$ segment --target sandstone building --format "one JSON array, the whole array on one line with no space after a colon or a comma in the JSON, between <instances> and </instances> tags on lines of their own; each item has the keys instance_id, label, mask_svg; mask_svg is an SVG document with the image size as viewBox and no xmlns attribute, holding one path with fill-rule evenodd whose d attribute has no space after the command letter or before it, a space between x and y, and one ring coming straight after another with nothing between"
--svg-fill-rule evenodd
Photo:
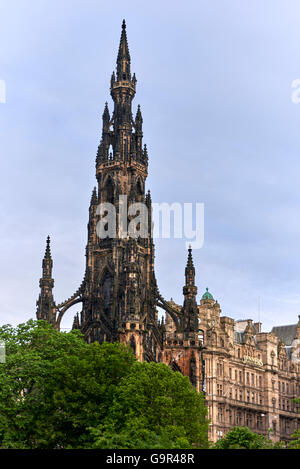
<instances>
[{"instance_id":1,"label":"sandstone building","mask_svg":"<svg viewBox=\"0 0 300 469\"><path fill-rule=\"evenodd\" d=\"M154 268L154 245L152 235L151 195L145 189L148 167L148 149L143 143L143 121L140 105L133 118L132 103L136 89L136 77L131 72L131 62L126 34L126 27L123 21L116 71L111 75L110 92L115 106L111 115L106 102L102 119L102 137L96 157L96 172L97 186L93 191L89 208L88 235L86 250L86 269L82 283L76 292L66 301L56 305L53 296L52 261L49 236L43 261L43 273L40 283L41 292L37 304L37 318L46 320L59 330L62 316L72 305L81 304L81 313L75 317L73 327L81 330L88 342L119 341L130 345L139 360L164 362L174 369L188 376L197 390L204 392L211 421L209 438L215 441L234 426L247 426L253 431L268 435L276 440L288 440L292 432L300 426L300 416L293 398L300 397L300 319L296 325L276 327L269 333L261 332L261 323L254 323L251 319L240 321L222 315L220 306L207 289L198 305L196 298L197 290L191 248L188 253L182 306L165 300L158 289ZM148 210L147 214L148 230L144 236L131 237L123 234L120 218L116 217L115 236L100 237L96 227L102 215L98 210L99 204L112 203L118 215L133 203L145 204ZM157 308L165 310L165 320L159 320ZM128 222L134 217L128 214Z\"/></svg>"}]
</instances>

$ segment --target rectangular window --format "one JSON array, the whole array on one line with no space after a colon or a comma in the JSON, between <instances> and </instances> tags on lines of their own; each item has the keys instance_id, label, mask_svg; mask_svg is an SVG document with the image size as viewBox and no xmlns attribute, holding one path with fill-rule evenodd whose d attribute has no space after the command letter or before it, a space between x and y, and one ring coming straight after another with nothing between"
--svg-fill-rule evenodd
<instances>
[{"instance_id":1,"label":"rectangular window","mask_svg":"<svg viewBox=\"0 0 300 469\"><path fill-rule=\"evenodd\" d=\"M257 427L258 429L262 429L262 418L263 417L259 416L257 418Z\"/></svg>"},{"instance_id":2,"label":"rectangular window","mask_svg":"<svg viewBox=\"0 0 300 469\"><path fill-rule=\"evenodd\" d=\"M218 409L218 420L219 422L223 422L223 408L220 406Z\"/></svg>"},{"instance_id":3,"label":"rectangular window","mask_svg":"<svg viewBox=\"0 0 300 469\"><path fill-rule=\"evenodd\" d=\"M290 433L290 422L287 420L285 420L285 433L288 434Z\"/></svg>"},{"instance_id":4,"label":"rectangular window","mask_svg":"<svg viewBox=\"0 0 300 469\"><path fill-rule=\"evenodd\" d=\"M237 412L236 415L236 425L240 426L242 423L242 421L241 412Z\"/></svg>"}]
</instances>

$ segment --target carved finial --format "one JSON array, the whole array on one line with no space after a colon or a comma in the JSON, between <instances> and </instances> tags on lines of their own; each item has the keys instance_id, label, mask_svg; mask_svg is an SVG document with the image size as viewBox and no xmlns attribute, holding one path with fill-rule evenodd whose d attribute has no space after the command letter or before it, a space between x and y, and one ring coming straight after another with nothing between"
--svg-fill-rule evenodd
<instances>
[{"instance_id":1,"label":"carved finial","mask_svg":"<svg viewBox=\"0 0 300 469\"><path fill-rule=\"evenodd\" d=\"M144 146L143 155L145 160L148 160L148 155L147 146L145 143Z\"/></svg>"},{"instance_id":2,"label":"carved finial","mask_svg":"<svg viewBox=\"0 0 300 469\"><path fill-rule=\"evenodd\" d=\"M94 187L91 198L91 205L97 205L97 191L96 187Z\"/></svg>"},{"instance_id":3,"label":"carved finial","mask_svg":"<svg viewBox=\"0 0 300 469\"><path fill-rule=\"evenodd\" d=\"M151 195L151 194L150 190L148 190L145 197L145 201L147 206L150 207L152 202Z\"/></svg>"},{"instance_id":4,"label":"carved finial","mask_svg":"<svg viewBox=\"0 0 300 469\"><path fill-rule=\"evenodd\" d=\"M139 103L137 107L136 120L142 121L142 115L140 105Z\"/></svg>"},{"instance_id":5,"label":"carved finial","mask_svg":"<svg viewBox=\"0 0 300 469\"><path fill-rule=\"evenodd\" d=\"M50 241L50 236L48 235L46 243L46 248L45 255L45 259L51 259Z\"/></svg>"},{"instance_id":6,"label":"carved finial","mask_svg":"<svg viewBox=\"0 0 300 469\"><path fill-rule=\"evenodd\" d=\"M195 267L193 265L192 250L191 245L189 245L188 252L187 268L191 268Z\"/></svg>"},{"instance_id":7,"label":"carved finial","mask_svg":"<svg viewBox=\"0 0 300 469\"><path fill-rule=\"evenodd\" d=\"M103 113L102 118L105 123L108 123L110 119L110 116L108 107L108 103L106 102L105 101L105 105Z\"/></svg>"}]
</instances>

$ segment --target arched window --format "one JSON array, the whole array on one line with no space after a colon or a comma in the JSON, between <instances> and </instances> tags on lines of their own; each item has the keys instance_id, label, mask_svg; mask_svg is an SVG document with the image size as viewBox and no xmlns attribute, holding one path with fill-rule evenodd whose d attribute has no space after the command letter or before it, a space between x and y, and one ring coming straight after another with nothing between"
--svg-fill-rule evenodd
<instances>
[{"instance_id":1,"label":"arched window","mask_svg":"<svg viewBox=\"0 0 300 469\"><path fill-rule=\"evenodd\" d=\"M104 189L104 198L103 202L107 202L109 203L114 204L115 199L114 198L114 186L111 177L109 177L106 182Z\"/></svg>"}]
</instances>

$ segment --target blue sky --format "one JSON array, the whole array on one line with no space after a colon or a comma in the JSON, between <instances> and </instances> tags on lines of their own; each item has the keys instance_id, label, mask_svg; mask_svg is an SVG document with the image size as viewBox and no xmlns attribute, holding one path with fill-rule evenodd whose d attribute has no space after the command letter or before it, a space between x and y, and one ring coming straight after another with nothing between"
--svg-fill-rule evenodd
<instances>
[{"instance_id":1,"label":"blue sky","mask_svg":"<svg viewBox=\"0 0 300 469\"><path fill-rule=\"evenodd\" d=\"M155 202L203 202L205 206L205 240L203 248L193 252L199 299L207 286L220 303L223 314L238 319L260 317L265 331L275 325L295 323L300 312L300 196L299 185L300 163L300 106L291 101L291 82L300 77L300 2L291 0L214 0L147 2L50 0L0 2L0 79L5 80L7 92L6 104L0 104L0 140L1 144L0 193L1 224L0 229L0 323L18 324L34 316L46 236L51 235L54 264L55 298L60 303L78 288L84 274L86 233L90 195L95 182L94 164L101 133L101 118L105 100L112 106L109 90L110 77L115 66L122 19L126 19L132 67L138 79L134 110L140 102L144 121L144 138L149 154L149 174L147 185ZM156 272L160 290L165 297L181 303L186 257L185 240L156 240ZM68 327L77 308L66 316L62 326Z\"/></svg>"}]
</instances>

